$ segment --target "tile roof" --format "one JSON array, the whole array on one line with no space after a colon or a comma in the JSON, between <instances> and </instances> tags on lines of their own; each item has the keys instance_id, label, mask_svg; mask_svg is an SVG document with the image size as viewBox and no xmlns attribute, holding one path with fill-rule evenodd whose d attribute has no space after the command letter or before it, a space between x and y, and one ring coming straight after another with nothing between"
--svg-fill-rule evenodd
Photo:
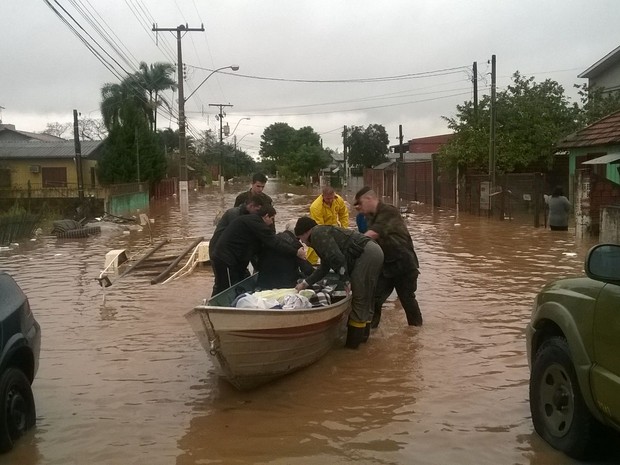
<instances>
[{"instance_id":1,"label":"tile roof","mask_svg":"<svg viewBox=\"0 0 620 465\"><path fill-rule=\"evenodd\" d=\"M568 136L559 142L557 148L565 148L588 147L620 144L620 111L617 111L578 131Z\"/></svg>"},{"instance_id":2,"label":"tile roof","mask_svg":"<svg viewBox=\"0 0 620 465\"><path fill-rule=\"evenodd\" d=\"M75 148L74 141L61 141L47 142L35 140L29 141L16 141L4 142L0 141L0 159L41 159L64 158L71 158L75 157ZM103 144L103 141L81 141L81 155L85 158L89 157L97 149Z\"/></svg>"}]
</instances>

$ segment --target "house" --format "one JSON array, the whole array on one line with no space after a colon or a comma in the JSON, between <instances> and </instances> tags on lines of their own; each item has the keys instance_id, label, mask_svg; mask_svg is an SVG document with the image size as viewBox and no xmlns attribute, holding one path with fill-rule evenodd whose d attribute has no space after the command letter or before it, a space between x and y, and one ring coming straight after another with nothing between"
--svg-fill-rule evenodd
<instances>
[{"instance_id":1,"label":"house","mask_svg":"<svg viewBox=\"0 0 620 465\"><path fill-rule=\"evenodd\" d=\"M455 203L454 198L454 185L443 184L438 173L438 164L436 159L440 148L450 140L452 134L437 135L410 139L406 143L390 146L391 152L388 156L390 161L373 168L372 172L365 176L365 183L372 186L382 196L389 199L398 199L396 203L419 202L434 206L441 206L454 207ZM396 171L398 171L398 180L396 181Z\"/></svg>"},{"instance_id":2,"label":"house","mask_svg":"<svg viewBox=\"0 0 620 465\"><path fill-rule=\"evenodd\" d=\"M587 78L589 88L595 87L604 88L606 94L620 90L620 46L612 51L580 74L577 76L580 78Z\"/></svg>"},{"instance_id":3,"label":"house","mask_svg":"<svg viewBox=\"0 0 620 465\"><path fill-rule=\"evenodd\" d=\"M5 198L35 197L78 197L78 166L74 141L61 140L49 141L42 141L33 138L29 140L0 141L0 197ZM103 146L103 141L82 141L81 146L81 155L80 159L83 187L87 195L96 196L93 191L99 187L96 175L96 159Z\"/></svg>"},{"instance_id":4,"label":"house","mask_svg":"<svg viewBox=\"0 0 620 465\"><path fill-rule=\"evenodd\" d=\"M598 234L600 229L601 208L613 205L620 205L620 111L617 111L570 135L558 143L558 148L565 151L569 159L570 198L574 201L576 225L578 230L582 229L592 234Z\"/></svg>"},{"instance_id":5,"label":"house","mask_svg":"<svg viewBox=\"0 0 620 465\"><path fill-rule=\"evenodd\" d=\"M319 177L319 183L321 186L328 184L334 187L341 187L343 178L345 177L345 163L344 154L333 150L330 154L330 160L328 166L320 170Z\"/></svg>"}]
</instances>

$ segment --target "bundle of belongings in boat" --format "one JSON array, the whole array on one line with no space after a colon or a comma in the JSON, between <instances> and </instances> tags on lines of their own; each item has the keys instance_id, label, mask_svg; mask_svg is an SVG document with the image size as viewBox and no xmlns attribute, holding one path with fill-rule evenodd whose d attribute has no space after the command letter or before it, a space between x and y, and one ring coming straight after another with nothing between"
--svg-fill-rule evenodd
<instances>
[{"instance_id":1,"label":"bundle of belongings in boat","mask_svg":"<svg viewBox=\"0 0 620 465\"><path fill-rule=\"evenodd\" d=\"M239 308L278 309L298 309L319 307L331 305L332 297L333 287L327 287L316 286L316 289L304 289L298 293L294 288L265 290L254 292L249 292L241 294L232 302L231 306Z\"/></svg>"}]
</instances>

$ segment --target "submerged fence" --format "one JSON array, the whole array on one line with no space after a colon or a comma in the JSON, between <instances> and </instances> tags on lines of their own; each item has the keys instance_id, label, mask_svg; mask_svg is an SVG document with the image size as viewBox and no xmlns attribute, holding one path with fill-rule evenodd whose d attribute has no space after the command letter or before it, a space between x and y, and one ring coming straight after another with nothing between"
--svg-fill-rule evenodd
<instances>
[{"instance_id":1,"label":"submerged fence","mask_svg":"<svg viewBox=\"0 0 620 465\"><path fill-rule=\"evenodd\" d=\"M19 211L17 212L11 212L0 214L0 246L4 246L23 238L30 238L33 234L36 227L40 220L40 215L31 213L26 211Z\"/></svg>"}]
</instances>

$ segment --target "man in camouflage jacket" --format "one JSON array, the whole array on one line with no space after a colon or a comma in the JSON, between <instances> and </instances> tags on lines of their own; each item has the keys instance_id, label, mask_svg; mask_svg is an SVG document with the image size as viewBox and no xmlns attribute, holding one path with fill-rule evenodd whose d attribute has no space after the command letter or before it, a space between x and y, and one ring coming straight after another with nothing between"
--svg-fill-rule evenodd
<instances>
[{"instance_id":1,"label":"man in camouflage jacket","mask_svg":"<svg viewBox=\"0 0 620 465\"><path fill-rule=\"evenodd\" d=\"M356 202L359 206L359 210L364 213L368 221L368 230L365 234L377 241L384 253L384 265L377 284L373 317L371 324L373 328L379 325L382 305L395 288L405 313L409 325L421 326L423 321L420 309L415 294L417 290L417 280L419 273L419 263L410 234L399 210L394 206L381 202L374 191L366 187L359 191L356 197Z\"/></svg>"},{"instance_id":2,"label":"man in camouflage jacket","mask_svg":"<svg viewBox=\"0 0 620 465\"><path fill-rule=\"evenodd\" d=\"M331 269L338 273L341 281L345 283L345 289L352 294L352 308L348 322L346 346L352 348L357 348L361 342L365 342L369 333L375 287L383 262L383 252L376 242L354 230L331 225L319 225L309 217L301 217L297 222L295 228L295 235L305 244L312 247L320 258L320 264L316 271L295 287L301 290L321 280Z\"/></svg>"}]
</instances>

